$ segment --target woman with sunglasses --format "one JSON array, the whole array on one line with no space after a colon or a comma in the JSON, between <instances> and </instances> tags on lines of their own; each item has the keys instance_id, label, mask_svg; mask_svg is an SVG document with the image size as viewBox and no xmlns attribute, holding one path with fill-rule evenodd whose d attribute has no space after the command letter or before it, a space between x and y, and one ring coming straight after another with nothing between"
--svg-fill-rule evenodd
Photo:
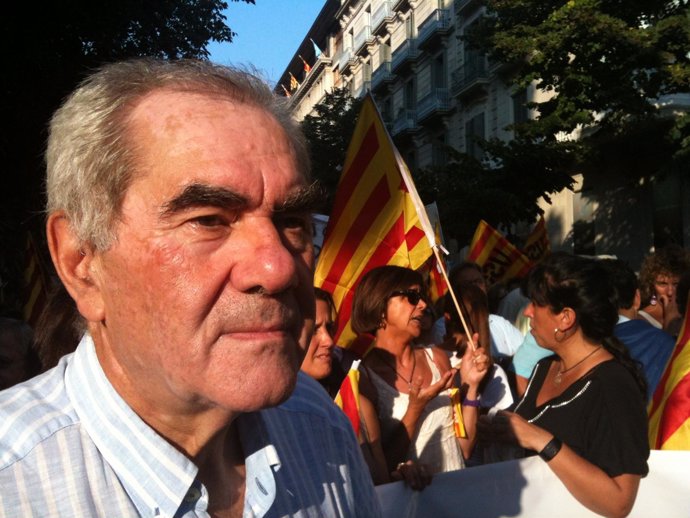
<instances>
[{"instance_id":1,"label":"woman with sunglasses","mask_svg":"<svg viewBox=\"0 0 690 518\"><path fill-rule=\"evenodd\" d=\"M431 474L464 468L464 458L469 456L474 443L478 407L471 403L477 400L477 388L488 366L488 358L482 349L467 349L461 372L467 405L453 407L449 391L454 383L456 370L451 368L448 357L443 350L433 347L415 347L414 342L422 332L422 320L426 305L422 291L423 279L419 273L409 269L395 266L382 266L369 271L362 279L355 291L351 320L353 330L360 334L370 334L374 336L373 346L365 357L360 390L375 406L380 423L381 441L389 470L403 469L408 460L425 465ZM456 431L454 411L461 411L465 437Z\"/></svg>"}]
</instances>

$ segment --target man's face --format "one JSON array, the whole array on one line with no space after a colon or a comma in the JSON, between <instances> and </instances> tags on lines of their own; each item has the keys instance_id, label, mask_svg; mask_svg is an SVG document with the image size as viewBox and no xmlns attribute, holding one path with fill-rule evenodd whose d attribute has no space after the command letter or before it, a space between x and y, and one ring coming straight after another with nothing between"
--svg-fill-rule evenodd
<instances>
[{"instance_id":1,"label":"man's face","mask_svg":"<svg viewBox=\"0 0 690 518\"><path fill-rule=\"evenodd\" d=\"M305 180L298 171L295 156L280 125L264 110L197 94L159 91L144 98L132 112L130 135L139 148L138 173L125 195L115 243L108 251L97 253L92 266L102 293L104 320L94 334L99 358L116 389L132 404L132 399L163 411L215 407L242 412L280 403L291 392L314 321L314 296L312 286L313 247L309 207L297 196L305 191Z\"/></svg>"}]
</instances>

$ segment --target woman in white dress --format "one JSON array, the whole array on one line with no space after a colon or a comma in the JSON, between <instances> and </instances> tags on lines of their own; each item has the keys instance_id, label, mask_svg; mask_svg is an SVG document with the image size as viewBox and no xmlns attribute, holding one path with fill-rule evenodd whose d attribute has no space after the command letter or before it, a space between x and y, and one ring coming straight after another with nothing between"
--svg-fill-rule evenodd
<instances>
[{"instance_id":1,"label":"woman in white dress","mask_svg":"<svg viewBox=\"0 0 690 518\"><path fill-rule=\"evenodd\" d=\"M360 389L374 404L379 419L382 445L389 469L394 470L409 460L425 464L431 473L444 472L463 468L476 440L476 424L479 409L474 405L452 405L450 389L454 386L456 370L451 368L448 357L444 351L435 347L416 347L413 342L421 334L423 313L426 307L422 276L413 270L394 266L383 266L372 270L365 275L355 291L351 321L353 329L359 334L370 333L375 339L372 348L365 357ZM484 376L489 360L483 349L472 350L468 347L461 371L465 401L477 401L479 383Z\"/></svg>"}]
</instances>

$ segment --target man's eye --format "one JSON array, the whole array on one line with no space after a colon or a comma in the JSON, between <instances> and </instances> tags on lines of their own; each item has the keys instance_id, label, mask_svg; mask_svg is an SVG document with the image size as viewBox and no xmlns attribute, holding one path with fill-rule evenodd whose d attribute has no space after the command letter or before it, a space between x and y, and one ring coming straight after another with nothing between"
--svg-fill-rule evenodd
<instances>
[{"instance_id":1,"label":"man's eye","mask_svg":"<svg viewBox=\"0 0 690 518\"><path fill-rule=\"evenodd\" d=\"M278 214L275 218L275 223L276 227L293 250L298 251L302 251L308 248L311 244L313 237L313 232L311 222L311 218L309 214L304 215L298 214Z\"/></svg>"},{"instance_id":2,"label":"man's eye","mask_svg":"<svg viewBox=\"0 0 690 518\"><path fill-rule=\"evenodd\" d=\"M198 216L191 220L191 222L202 227L211 227L222 226L227 225L228 221L225 217L218 215L205 215L203 216Z\"/></svg>"},{"instance_id":3,"label":"man's eye","mask_svg":"<svg viewBox=\"0 0 690 518\"><path fill-rule=\"evenodd\" d=\"M279 222L282 227L288 229L305 229L310 228L310 220L308 217L296 215L291 216L289 215L285 215L279 218Z\"/></svg>"}]
</instances>

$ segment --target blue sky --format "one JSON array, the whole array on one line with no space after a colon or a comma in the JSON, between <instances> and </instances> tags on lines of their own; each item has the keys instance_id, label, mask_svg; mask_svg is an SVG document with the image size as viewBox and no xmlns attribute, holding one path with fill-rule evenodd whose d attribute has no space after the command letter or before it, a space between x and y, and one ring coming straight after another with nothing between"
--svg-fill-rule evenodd
<instances>
[{"instance_id":1,"label":"blue sky","mask_svg":"<svg viewBox=\"0 0 690 518\"><path fill-rule=\"evenodd\" d=\"M208 46L211 60L219 64L244 65L251 64L261 71L273 86L285 69L325 3L325 0L257 0L255 5L239 2L228 2L228 8L225 12L227 25L237 34L231 43L218 44L212 41Z\"/></svg>"}]
</instances>

